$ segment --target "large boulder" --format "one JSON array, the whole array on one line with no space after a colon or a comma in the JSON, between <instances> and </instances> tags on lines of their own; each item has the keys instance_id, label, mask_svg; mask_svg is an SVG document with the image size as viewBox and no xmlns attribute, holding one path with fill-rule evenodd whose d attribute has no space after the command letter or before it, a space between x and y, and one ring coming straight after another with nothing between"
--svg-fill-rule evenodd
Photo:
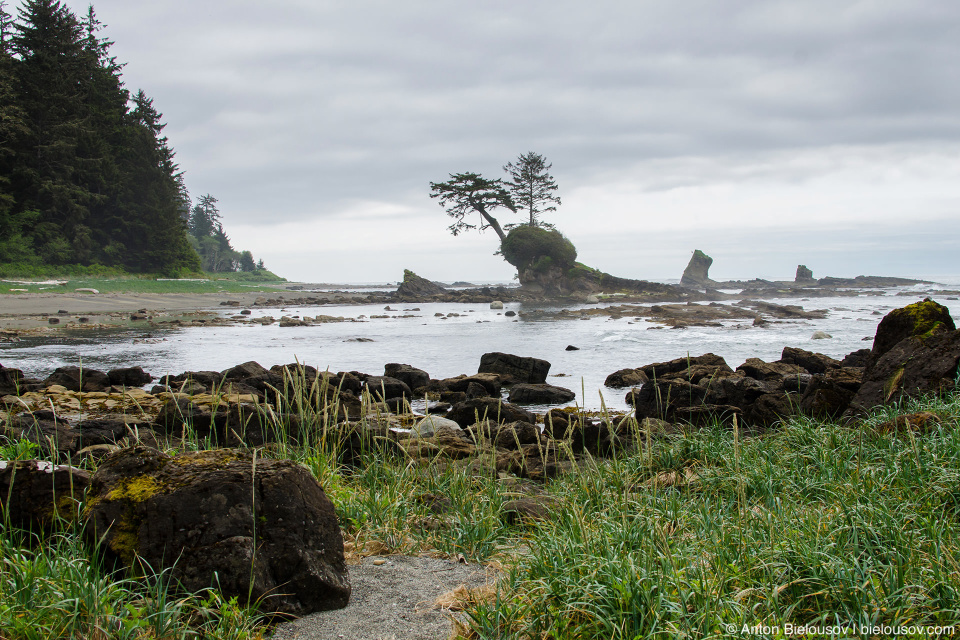
<instances>
[{"instance_id":1,"label":"large boulder","mask_svg":"<svg viewBox=\"0 0 960 640\"><path fill-rule=\"evenodd\" d=\"M500 397L502 386L500 376L494 373L479 373L471 376L461 375L454 378L450 378L430 383L431 391L435 384L436 389L442 391L467 392L473 384L479 385L483 387L487 396L494 397Z\"/></svg>"},{"instance_id":2,"label":"large boulder","mask_svg":"<svg viewBox=\"0 0 960 640\"><path fill-rule=\"evenodd\" d=\"M742 419L747 426L768 428L797 413L797 398L796 394L776 393L768 393L761 396L751 403L743 407Z\"/></svg>"},{"instance_id":3,"label":"large boulder","mask_svg":"<svg viewBox=\"0 0 960 640\"><path fill-rule=\"evenodd\" d=\"M430 380L429 374L425 371L417 368L410 365L398 363L387 363L384 368L384 377L394 378L403 382L412 390L416 390L429 384Z\"/></svg>"},{"instance_id":4,"label":"large boulder","mask_svg":"<svg viewBox=\"0 0 960 640\"><path fill-rule=\"evenodd\" d=\"M387 400L395 398L412 398L413 394L409 385L398 379L386 376L369 376L365 382L365 388L375 400Z\"/></svg>"},{"instance_id":5,"label":"large boulder","mask_svg":"<svg viewBox=\"0 0 960 640\"><path fill-rule=\"evenodd\" d=\"M0 365L0 396L7 395L20 395L29 390L27 387L37 387L41 385L40 381L25 378L24 374L20 369L12 368L7 368Z\"/></svg>"},{"instance_id":6,"label":"large boulder","mask_svg":"<svg viewBox=\"0 0 960 640\"><path fill-rule=\"evenodd\" d=\"M423 438L432 437L439 431L448 430L462 432L461 426L453 420L435 415L428 415L415 424L410 430L410 438Z\"/></svg>"},{"instance_id":7,"label":"large boulder","mask_svg":"<svg viewBox=\"0 0 960 640\"><path fill-rule=\"evenodd\" d=\"M114 386L129 387L141 387L153 381L154 377L138 366L132 367L116 368L108 371L107 373L110 384Z\"/></svg>"},{"instance_id":8,"label":"large boulder","mask_svg":"<svg viewBox=\"0 0 960 640\"><path fill-rule=\"evenodd\" d=\"M531 357L523 357L499 352L485 353L481 358L478 373L492 373L499 374L502 380L506 380L512 383L518 383L541 384L545 383L551 364L544 360Z\"/></svg>"},{"instance_id":9,"label":"large boulder","mask_svg":"<svg viewBox=\"0 0 960 640\"><path fill-rule=\"evenodd\" d=\"M270 371L255 361L248 361L248 362L232 367L222 372L223 378L230 380L241 380L249 378L254 378L270 374Z\"/></svg>"},{"instance_id":10,"label":"large boulder","mask_svg":"<svg viewBox=\"0 0 960 640\"><path fill-rule=\"evenodd\" d=\"M536 424L536 418L533 414L513 404L505 403L498 399L490 398L476 398L457 403L446 417L454 421L462 427L468 427L478 422L489 420L500 423L521 421Z\"/></svg>"},{"instance_id":11,"label":"large boulder","mask_svg":"<svg viewBox=\"0 0 960 640\"><path fill-rule=\"evenodd\" d=\"M737 371L741 371L747 376L754 379L769 382L773 382L782 385L784 378L795 377L809 373L806 369L796 364L790 364L782 362L766 362L758 358L748 358L744 363L737 367Z\"/></svg>"},{"instance_id":12,"label":"large boulder","mask_svg":"<svg viewBox=\"0 0 960 640\"><path fill-rule=\"evenodd\" d=\"M678 358L670 361L650 364L640 367L639 370L650 379L659 379L669 374L673 374L682 372L693 366L699 365L715 367L721 370L731 371L724 358L715 354L709 353L699 356Z\"/></svg>"},{"instance_id":13,"label":"large boulder","mask_svg":"<svg viewBox=\"0 0 960 640\"><path fill-rule=\"evenodd\" d=\"M638 421L651 417L673 422L678 420L678 411L687 414L690 407L699 407L706 404L707 389L703 387L680 380L651 380L643 385L634 397L636 416Z\"/></svg>"},{"instance_id":14,"label":"large boulder","mask_svg":"<svg viewBox=\"0 0 960 640\"><path fill-rule=\"evenodd\" d=\"M850 409L855 412L865 412L878 405L893 403L927 394L941 394L954 390L960 359L960 331L943 330L924 337L908 337L883 354L879 359L864 371L862 385L850 404Z\"/></svg>"},{"instance_id":15,"label":"large boulder","mask_svg":"<svg viewBox=\"0 0 960 640\"><path fill-rule=\"evenodd\" d=\"M512 422L501 426L495 431L494 442L494 447L505 449L514 449L519 450L525 445L532 444L536 444L540 442L540 431L537 426L528 422Z\"/></svg>"},{"instance_id":16,"label":"large boulder","mask_svg":"<svg viewBox=\"0 0 960 640\"><path fill-rule=\"evenodd\" d=\"M99 539L105 550L130 567L141 559L155 571L167 570L191 592L216 585L225 596L258 606L262 611L298 615L345 607L352 593L343 554L343 542L334 507L308 469L287 460L261 459L243 451L226 449L169 456L145 447L117 451L103 460L93 478L87 500L90 534Z\"/></svg>"},{"instance_id":17,"label":"large boulder","mask_svg":"<svg viewBox=\"0 0 960 640\"><path fill-rule=\"evenodd\" d=\"M508 398L509 402L519 404L557 404L570 402L576 398L576 394L569 389L549 384L518 384L511 387Z\"/></svg>"},{"instance_id":18,"label":"large boulder","mask_svg":"<svg viewBox=\"0 0 960 640\"><path fill-rule=\"evenodd\" d=\"M608 375L604 382L604 386L612 388L622 388L639 386L648 381L648 377L639 369L624 368Z\"/></svg>"},{"instance_id":19,"label":"large boulder","mask_svg":"<svg viewBox=\"0 0 960 640\"><path fill-rule=\"evenodd\" d=\"M929 298L889 312L880 322L875 336L867 369L876 364L883 355L908 337L926 338L938 333L955 331L956 327L947 307L939 304Z\"/></svg>"},{"instance_id":20,"label":"large boulder","mask_svg":"<svg viewBox=\"0 0 960 640\"><path fill-rule=\"evenodd\" d=\"M34 460L0 461L0 521L10 526L39 533L56 531L58 522L73 523L79 519L80 505L91 478L89 472L65 465L54 465L50 462Z\"/></svg>"},{"instance_id":21,"label":"large boulder","mask_svg":"<svg viewBox=\"0 0 960 640\"><path fill-rule=\"evenodd\" d=\"M785 347L782 352L781 358L778 362L783 364L799 366L811 374L821 374L830 369L835 369L841 367L841 362L823 354L816 353L793 347Z\"/></svg>"},{"instance_id":22,"label":"large boulder","mask_svg":"<svg viewBox=\"0 0 960 640\"><path fill-rule=\"evenodd\" d=\"M107 444L115 444L129 435L127 423L119 419L92 419L73 424L56 415L51 411L24 412L10 416L0 433L13 440L24 439L39 445L41 451L49 457L57 454L76 455L86 447Z\"/></svg>"},{"instance_id":23,"label":"large boulder","mask_svg":"<svg viewBox=\"0 0 960 640\"><path fill-rule=\"evenodd\" d=\"M110 380L107 374L101 371L72 366L58 368L42 382L47 386L60 385L71 391L95 392L104 391L110 387Z\"/></svg>"},{"instance_id":24,"label":"large boulder","mask_svg":"<svg viewBox=\"0 0 960 640\"><path fill-rule=\"evenodd\" d=\"M879 323L872 349L863 373L862 384L850 404L849 413L863 413L878 405L897 402L903 399L931 393L939 394L954 389L960 358L960 335L947 308L928 298L922 301L890 312Z\"/></svg>"}]
</instances>

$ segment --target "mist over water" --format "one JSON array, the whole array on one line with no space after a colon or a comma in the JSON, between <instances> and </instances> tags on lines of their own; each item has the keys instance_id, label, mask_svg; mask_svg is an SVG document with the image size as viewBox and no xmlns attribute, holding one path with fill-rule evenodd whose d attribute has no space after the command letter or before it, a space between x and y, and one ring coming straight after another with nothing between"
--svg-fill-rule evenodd
<instances>
[{"instance_id":1,"label":"mist over water","mask_svg":"<svg viewBox=\"0 0 960 640\"><path fill-rule=\"evenodd\" d=\"M549 383L575 390L578 404L590 408L625 409L625 390L604 388L604 378L619 369L712 352L723 357L733 369L752 356L768 361L778 360L785 346L797 347L839 358L855 350L871 347L877 325L886 312L927 297L928 286L845 297L773 300L778 305L796 304L807 310L827 309L827 317L821 320L773 321L762 327L753 327L750 320L724 321L721 327L668 328L629 316L554 320L504 316L504 312L558 311L560 307L506 304L503 311L489 309L489 304L394 304L389 312L381 305L255 308L252 316L342 316L356 321L297 327L258 324L170 329L79 331L60 337L28 337L19 342L0 345L0 362L6 367L20 368L30 377L46 377L58 366L77 365L99 370L138 365L156 377L188 371L225 369L251 359L266 367L295 361L329 371L357 371L382 376L384 364L397 361L423 369L435 379L475 373L483 353L497 351L545 359L551 363ZM960 309L959 300L932 296L956 317ZM816 330L832 335L829 339L811 339ZM220 311L222 315L235 315L236 309ZM606 305L583 305L579 309ZM568 344L579 348L567 352Z\"/></svg>"}]
</instances>

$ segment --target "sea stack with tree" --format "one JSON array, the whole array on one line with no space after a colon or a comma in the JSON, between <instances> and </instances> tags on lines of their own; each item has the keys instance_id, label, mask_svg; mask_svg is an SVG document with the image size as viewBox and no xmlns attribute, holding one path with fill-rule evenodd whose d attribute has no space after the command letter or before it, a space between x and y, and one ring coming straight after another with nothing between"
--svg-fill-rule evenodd
<instances>
[{"instance_id":1,"label":"sea stack with tree","mask_svg":"<svg viewBox=\"0 0 960 640\"><path fill-rule=\"evenodd\" d=\"M498 254L517 269L519 282L527 293L549 297L585 297L600 291L661 294L677 289L677 297L686 297L678 288L651 282L618 278L576 261L577 253L574 244L550 223L543 220L543 215L555 211L561 200L556 194L558 186L550 171L552 165L540 154L529 151L503 167L509 179L488 179L475 172L450 174L450 179L444 182L432 182L430 197L438 199L454 222L448 228L455 237L464 231L493 229L500 239ZM495 216L501 210L526 216L524 221L502 225ZM477 223L470 221L472 213L480 217Z\"/></svg>"}]
</instances>

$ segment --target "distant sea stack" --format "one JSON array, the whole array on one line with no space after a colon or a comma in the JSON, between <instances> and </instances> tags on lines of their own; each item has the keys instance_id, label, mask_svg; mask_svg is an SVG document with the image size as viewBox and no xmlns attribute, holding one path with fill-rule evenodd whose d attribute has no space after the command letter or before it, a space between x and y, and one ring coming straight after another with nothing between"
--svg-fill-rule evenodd
<instances>
[{"instance_id":1,"label":"distant sea stack","mask_svg":"<svg viewBox=\"0 0 960 640\"><path fill-rule=\"evenodd\" d=\"M446 294L447 290L443 287L422 277L405 268L403 281L399 287L397 293L398 298L415 300L430 296Z\"/></svg>"},{"instance_id":2,"label":"distant sea stack","mask_svg":"<svg viewBox=\"0 0 960 640\"><path fill-rule=\"evenodd\" d=\"M709 267L712 265L713 259L698 249L695 251L683 273L681 280L681 286L701 287L715 284L708 276Z\"/></svg>"},{"instance_id":3,"label":"distant sea stack","mask_svg":"<svg viewBox=\"0 0 960 640\"><path fill-rule=\"evenodd\" d=\"M815 282L812 270L801 264L797 268L795 278L795 283L802 284L807 284Z\"/></svg>"}]
</instances>

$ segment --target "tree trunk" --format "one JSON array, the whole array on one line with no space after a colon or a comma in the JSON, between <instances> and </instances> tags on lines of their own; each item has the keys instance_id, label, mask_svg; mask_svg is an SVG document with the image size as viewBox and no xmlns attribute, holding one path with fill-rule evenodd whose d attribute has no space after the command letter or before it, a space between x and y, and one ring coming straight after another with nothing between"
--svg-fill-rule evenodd
<instances>
[{"instance_id":1,"label":"tree trunk","mask_svg":"<svg viewBox=\"0 0 960 640\"><path fill-rule=\"evenodd\" d=\"M487 222L490 227L492 227L499 237L502 244L506 240L506 236L497 220L489 214L483 208L478 208L478 210L481 215Z\"/></svg>"}]
</instances>

